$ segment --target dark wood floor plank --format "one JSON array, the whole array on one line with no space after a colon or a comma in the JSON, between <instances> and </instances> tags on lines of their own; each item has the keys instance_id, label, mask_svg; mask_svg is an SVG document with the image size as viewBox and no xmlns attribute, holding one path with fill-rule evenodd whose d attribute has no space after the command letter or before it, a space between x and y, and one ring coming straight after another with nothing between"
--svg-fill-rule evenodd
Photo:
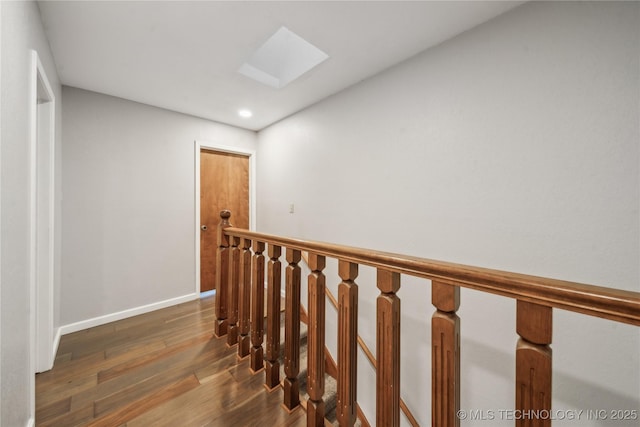
<instances>
[{"instance_id":1,"label":"dark wood floor plank","mask_svg":"<svg viewBox=\"0 0 640 427\"><path fill-rule=\"evenodd\" d=\"M111 394L116 393L130 386L140 385L152 378L160 387L194 373L193 370L208 363L213 363L222 354L224 349L216 349L214 341L209 341L185 348L181 352L172 354L167 357L158 357L151 363L136 366L136 369L127 370L125 374L116 376L106 381L100 382L93 388L80 395L74 395L72 402L72 410L85 406L88 402L96 401Z\"/></svg>"},{"instance_id":2,"label":"dark wood floor plank","mask_svg":"<svg viewBox=\"0 0 640 427\"><path fill-rule=\"evenodd\" d=\"M37 405L46 406L58 401L61 399L83 394L97 386L97 373L92 373L87 375L79 377L66 381L52 384L47 388L46 392L40 392L36 391L37 401ZM35 390L39 390L37 386Z\"/></svg>"},{"instance_id":3,"label":"dark wood floor plank","mask_svg":"<svg viewBox=\"0 0 640 427\"><path fill-rule=\"evenodd\" d=\"M131 317L118 322L114 326L114 332L119 333L131 330L138 327L147 328L152 325L162 323L168 319L179 318L186 313L192 314L193 310L193 306L188 304L182 304L164 309Z\"/></svg>"},{"instance_id":4,"label":"dark wood floor plank","mask_svg":"<svg viewBox=\"0 0 640 427\"><path fill-rule=\"evenodd\" d=\"M281 388L277 388L272 392L267 392L263 388L263 392L257 392L249 399L245 399L242 403L235 405L230 405L227 410L215 414L206 425L213 426L253 426L257 427L266 425L277 426L306 426L306 413L300 408L289 414L285 409L281 407L283 399L283 393Z\"/></svg>"},{"instance_id":5,"label":"dark wood floor plank","mask_svg":"<svg viewBox=\"0 0 640 427\"><path fill-rule=\"evenodd\" d=\"M103 352L86 356L70 364L71 360L57 361L54 364L53 369L36 375L36 392L43 388L47 388L53 384L59 384L70 381L76 378L85 377L95 373L97 369L105 364L105 356Z\"/></svg>"},{"instance_id":6,"label":"dark wood floor plank","mask_svg":"<svg viewBox=\"0 0 640 427\"><path fill-rule=\"evenodd\" d=\"M218 375L223 372L227 373L227 371L236 366L241 361L238 361L236 352L232 352L231 354L227 354L223 357L220 358L213 363L199 366L194 371L201 384L203 384L210 381Z\"/></svg>"},{"instance_id":7,"label":"dark wood floor plank","mask_svg":"<svg viewBox=\"0 0 640 427\"><path fill-rule=\"evenodd\" d=\"M127 361L160 349L166 347L164 340L154 340L156 341L129 345L114 351L107 350L103 352L94 353L75 360L70 364L68 360L56 362L52 370L37 375L37 390L46 387L53 383L60 383L112 368Z\"/></svg>"},{"instance_id":8,"label":"dark wood floor plank","mask_svg":"<svg viewBox=\"0 0 640 427\"><path fill-rule=\"evenodd\" d=\"M187 306L182 306L179 311L172 307L133 317L109 324L108 327L104 325L71 334L69 340L60 343L61 352L68 353L73 353L73 360L95 352L99 352L127 345L133 341L140 342L151 341L167 335L173 330L186 329L193 326L193 322L186 320L182 322L170 322L175 316L182 317L189 308L193 312L197 305Z\"/></svg>"},{"instance_id":9,"label":"dark wood floor plank","mask_svg":"<svg viewBox=\"0 0 640 427\"><path fill-rule=\"evenodd\" d=\"M74 346L78 342L84 342L93 339L97 336L98 337L103 336L115 331L115 322L90 328L65 335L63 340L61 340L59 347L59 352L67 353L66 348L68 346Z\"/></svg>"},{"instance_id":10,"label":"dark wood floor plank","mask_svg":"<svg viewBox=\"0 0 640 427\"><path fill-rule=\"evenodd\" d=\"M135 354L143 355L154 351L161 350L166 347L164 339L160 338L153 338L155 339L138 340L134 343L127 343L117 346L111 347L105 350L105 359L113 359L122 356L129 358L136 357Z\"/></svg>"},{"instance_id":11,"label":"dark wood floor plank","mask_svg":"<svg viewBox=\"0 0 640 427\"><path fill-rule=\"evenodd\" d=\"M136 400L127 400L120 402L121 406L107 415L96 419L88 425L94 427L109 427L121 425L126 422L164 402L168 401L182 394L199 386L198 380L193 375L178 382L162 388L147 396Z\"/></svg>"},{"instance_id":12,"label":"dark wood floor plank","mask_svg":"<svg viewBox=\"0 0 640 427\"><path fill-rule=\"evenodd\" d=\"M148 371L151 375L134 384L130 379L129 375L125 379L132 384L104 397L95 400L95 415L99 416L132 400L139 400L153 393L157 388L166 386L183 379L193 377L198 379L194 372L202 369L206 366L210 366L219 367L228 366L233 363L234 359L233 355L222 355L212 352L203 352L195 357L174 363L169 362L165 365L154 364L155 367L163 367L166 369L159 369L155 371Z\"/></svg>"},{"instance_id":13,"label":"dark wood floor plank","mask_svg":"<svg viewBox=\"0 0 640 427\"><path fill-rule=\"evenodd\" d=\"M102 370L98 372L98 382L102 383L146 366L154 366L161 363L166 359L170 359L176 355L181 356L180 353L197 347L198 349L212 339L206 335L198 337L198 339L192 339L179 345L168 347L164 347L154 351L143 354L138 357L133 357L119 364L107 369Z\"/></svg>"},{"instance_id":14,"label":"dark wood floor plank","mask_svg":"<svg viewBox=\"0 0 640 427\"><path fill-rule=\"evenodd\" d=\"M66 397L50 404L44 405L40 405L36 413L36 418L40 419L53 418L66 413L70 412L71 401L71 397Z\"/></svg>"},{"instance_id":15,"label":"dark wood floor plank","mask_svg":"<svg viewBox=\"0 0 640 427\"><path fill-rule=\"evenodd\" d=\"M263 387L263 375L251 375L248 360L238 361L236 348L227 346L225 339L218 339L213 336L214 312L214 297L209 297L63 336L53 370L36 376L36 425L61 427L90 425L116 427L155 426L241 426L264 425L266 418L271 426L305 426L303 409L290 414L280 407L282 400L281 390L269 394Z\"/></svg>"},{"instance_id":16,"label":"dark wood floor plank","mask_svg":"<svg viewBox=\"0 0 640 427\"><path fill-rule=\"evenodd\" d=\"M214 377L208 382L199 386L199 387L163 404L128 422L126 427L165 426L181 425L190 426L202 425L202 420L212 419L213 414L219 413L222 409L219 400L219 396L227 392L229 389L234 387L234 380L226 371L222 370L219 374Z\"/></svg>"},{"instance_id":17,"label":"dark wood floor plank","mask_svg":"<svg viewBox=\"0 0 640 427\"><path fill-rule=\"evenodd\" d=\"M60 427L83 426L90 422L94 417L92 406L87 406L77 410L71 410L68 412L55 417L47 418L36 416L36 425L39 427Z\"/></svg>"}]
</instances>

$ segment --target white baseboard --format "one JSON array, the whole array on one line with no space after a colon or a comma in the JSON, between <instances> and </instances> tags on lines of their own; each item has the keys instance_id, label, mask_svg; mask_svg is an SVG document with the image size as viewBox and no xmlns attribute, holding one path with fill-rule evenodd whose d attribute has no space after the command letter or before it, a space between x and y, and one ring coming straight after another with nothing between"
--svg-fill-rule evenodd
<instances>
[{"instance_id":1,"label":"white baseboard","mask_svg":"<svg viewBox=\"0 0 640 427\"><path fill-rule=\"evenodd\" d=\"M55 360L61 337L61 328L57 328L53 339L51 348L52 352L46 366L42 368L42 370L37 372L45 372L50 370L54 367Z\"/></svg>"},{"instance_id":2,"label":"white baseboard","mask_svg":"<svg viewBox=\"0 0 640 427\"><path fill-rule=\"evenodd\" d=\"M56 332L53 343L52 350L52 356L51 360L55 361L55 359L59 345L61 337L61 328L59 327Z\"/></svg>"},{"instance_id":3,"label":"white baseboard","mask_svg":"<svg viewBox=\"0 0 640 427\"><path fill-rule=\"evenodd\" d=\"M101 316L62 326L60 328L59 334L64 335L93 327L145 313L153 311L197 299L200 297L200 293L191 293L183 296L162 301L141 306L106 315Z\"/></svg>"}]
</instances>

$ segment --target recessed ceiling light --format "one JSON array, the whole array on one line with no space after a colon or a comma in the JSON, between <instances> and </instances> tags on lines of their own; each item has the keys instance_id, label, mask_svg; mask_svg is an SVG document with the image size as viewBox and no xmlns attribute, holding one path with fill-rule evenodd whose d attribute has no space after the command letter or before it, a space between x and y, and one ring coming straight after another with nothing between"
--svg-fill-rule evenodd
<instances>
[{"instance_id":1,"label":"recessed ceiling light","mask_svg":"<svg viewBox=\"0 0 640 427\"><path fill-rule=\"evenodd\" d=\"M242 109L238 111L238 115L244 118L248 118L252 117L253 114L252 111L251 111L247 109Z\"/></svg>"},{"instance_id":2,"label":"recessed ceiling light","mask_svg":"<svg viewBox=\"0 0 640 427\"><path fill-rule=\"evenodd\" d=\"M327 59L328 55L301 37L282 26L278 31L269 38L240 68L238 72L259 82L275 88L280 89L321 63Z\"/></svg>"}]
</instances>

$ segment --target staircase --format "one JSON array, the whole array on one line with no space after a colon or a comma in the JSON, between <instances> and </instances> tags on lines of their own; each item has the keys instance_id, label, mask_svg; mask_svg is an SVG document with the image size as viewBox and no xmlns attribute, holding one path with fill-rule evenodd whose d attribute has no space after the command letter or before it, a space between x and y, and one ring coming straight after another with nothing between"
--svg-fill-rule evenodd
<instances>
[{"instance_id":1,"label":"staircase","mask_svg":"<svg viewBox=\"0 0 640 427\"><path fill-rule=\"evenodd\" d=\"M309 398L307 387L308 343L308 325L303 321L300 325L300 372L298 375L298 380L301 405L306 409L306 403ZM337 380L330 375L325 373L325 392L324 396L325 410L325 426L330 425L339 425L336 415L337 399ZM279 377L286 378L284 367L284 352L285 316L285 312L281 310L280 317L280 334ZM359 427L363 425L361 420L357 419L354 425ZM368 425L365 419L365 425Z\"/></svg>"}]
</instances>

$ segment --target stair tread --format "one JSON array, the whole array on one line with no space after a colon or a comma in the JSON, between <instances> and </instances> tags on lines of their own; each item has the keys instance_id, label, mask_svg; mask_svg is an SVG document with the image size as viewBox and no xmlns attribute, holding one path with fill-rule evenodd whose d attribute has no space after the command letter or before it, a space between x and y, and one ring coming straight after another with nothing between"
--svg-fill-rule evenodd
<instances>
[{"instance_id":1,"label":"stair tread","mask_svg":"<svg viewBox=\"0 0 640 427\"><path fill-rule=\"evenodd\" d=\"M298 375L300 400L305 402L309 397L307 390L307 349L308 325L301 321L300 328L300 371ZM338 425L336 416L337 398L337 382L335 378L325 373L325 392L323 398L325 405L325 420L332 425ZM279 358L280 368L280 377L282 381L286 377L284 371L284 322L285 316L283 311L281 315L280 344L280 354ZM361 426L361 421L357 418L355 426Z\"/></svg>"}]
</instances>

